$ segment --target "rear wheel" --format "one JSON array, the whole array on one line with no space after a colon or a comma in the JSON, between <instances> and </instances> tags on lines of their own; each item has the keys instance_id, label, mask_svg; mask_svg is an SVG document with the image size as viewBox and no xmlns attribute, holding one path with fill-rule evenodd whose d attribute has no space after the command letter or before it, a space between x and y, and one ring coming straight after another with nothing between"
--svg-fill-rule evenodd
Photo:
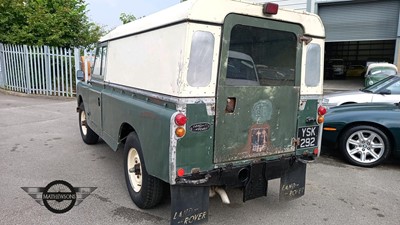
<instances>
[{"instance_id":1,"label":"rear wheel","mask_svg":"<svg viewBox=\"0 0 400 225\"><path fill-rule=\"evenodd\" d=\"M359 166L367 167L371 167L376 166L382 163L388 156L390 152L390 147L389 140L387 136L384 132L377 128L370 126L365 125L361 126L355 126L345 131L340 140L340 148L345 157L351 164Z\"/></svg>"},{"instance_id":2,"label":"rear wheel","mask_svg":"<svg viewBox=\"0 0 400 225\"><path fill-rule=\"evenodd\" d=\"M86 114L83 102L79 105L79 112L78 110L79 116L79 124L81 136L83 140L85 143L90 145L95 144L98 142L99 136L88 126L87 121Z\"/></svg>"},{"instance_id":3,"label":"rear wheel","mask_svg":"<svg viewBox=\"0 0 400 225\"><path fill-rule=\"evenodd\" d=\"M162 199L164 189L163 186L163 181L159 180L159 179L152 176L147 173L139 140L137 136L133 131L128 136L125 144L124 151L125 160L124 161L124 165L125 177L129 194L134 203L140 208L145 209L154 207L159 204Z\"/></svg>"}]
</instances>

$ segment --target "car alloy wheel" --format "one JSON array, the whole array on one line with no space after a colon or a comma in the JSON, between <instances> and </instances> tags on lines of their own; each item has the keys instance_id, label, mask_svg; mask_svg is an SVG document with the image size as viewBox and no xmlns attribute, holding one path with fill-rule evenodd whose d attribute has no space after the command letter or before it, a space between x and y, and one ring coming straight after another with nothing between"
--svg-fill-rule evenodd
<instances>
[{"instance_id":1,"label":"car alloy wheel","mask_svg":"<svg viewBox=\"0 0 400 225\"><path fill-rule=\"evenodd\" d=\"M349 155L355 160L361 163L371 163L376 161L380 159L383 155L385 146L381 137L376 133L372 131L366 130L361 130L351 135L347 140L346 145L346 149Z\"/></svg>"},{"instance_id":2,"label":"car alloy wheel","mask_svg":"<svg viewBox=\"0 0 400 225\"><path fill-rule=\"evenodd\" d=\"M381 130L375 127L371 126L355 126L345 131L342 137L341 142L341 149L344 155L350 163L360 166L369 167L375 166L381 163L386 159L390 151L390 147L389 140L385 133Z\"/></svg>"}]
</instances>

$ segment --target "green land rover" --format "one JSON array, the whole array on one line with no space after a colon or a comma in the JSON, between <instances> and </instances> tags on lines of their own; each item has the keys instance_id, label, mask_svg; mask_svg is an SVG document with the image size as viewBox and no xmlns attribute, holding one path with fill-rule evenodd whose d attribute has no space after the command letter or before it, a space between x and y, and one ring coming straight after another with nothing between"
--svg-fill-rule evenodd
<instances>
[{"instance_id":1,"label":"green land rover","mask_svg":"<svg viewBox=\"0 0 400 225\"><path fill-rule=\"evenodd\" d=\"M128 191L134 203L140 208L150 208L156 206L168 190L171 196L171 224L197 224L208 220L209 197L218 194L224 203L230 203L226 188L243 188L243 201L266 196L269 180L280 178L280 200L290 200L305 194L306 163L318 157L321 141L321 128L326 110L320 104L322 99L324 32L323 24L317 15L281 9L274 3L258 4L227 0L190 0L154 14L116 28L100 40L96 53L95 61L90 80L77 82L77 98L80 130L84 143L95 144L100 137L114 150L120 149L124 151L124 160L123 164Z\"/></svg>"}]
</instances>

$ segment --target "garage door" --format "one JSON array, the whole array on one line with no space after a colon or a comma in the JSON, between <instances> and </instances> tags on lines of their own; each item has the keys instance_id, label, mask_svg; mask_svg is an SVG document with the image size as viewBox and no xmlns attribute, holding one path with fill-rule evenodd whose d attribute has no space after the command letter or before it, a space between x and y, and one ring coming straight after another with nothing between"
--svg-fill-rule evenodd
<instances>
[{"instance_id":1,"label":"garage door","mask_svg":"<svg viewBox=\"0 0 400 225\"><path fill-rule=\"evenodd\" d=\"M325 26L326 32L326 41L330 42L339 41L350 41L373 40L391 40L396 39L397 35L399 17L400 1L398 0L392 0L384 1L374 1L351 3L319 4L318 12Z\"/></svg>"}]
</instances>

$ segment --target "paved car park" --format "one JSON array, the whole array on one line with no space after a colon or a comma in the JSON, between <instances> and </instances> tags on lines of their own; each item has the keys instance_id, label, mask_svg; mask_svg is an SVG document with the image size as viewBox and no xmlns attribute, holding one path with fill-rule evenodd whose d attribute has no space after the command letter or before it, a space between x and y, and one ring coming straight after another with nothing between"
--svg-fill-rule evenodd
<instances>
[{"instance_id":1,"label":"paved car park","mask_svg":"<svg viewBox=\"0 0 400 225\"><path fill-rule=\"evenodd\" d=\"M103 141L93 146L84 145L79 133L75 99L60 99L26 96L17 96L0 93L0 169L1 173L0 186L0 224L169 224L169 207L170 201L167 197L161 206L151 210L140 210L131 202L126 188L122 164L122 151L113 152ZM217 196L211 200L209 224L335 224L400 224L400 162L392 161L371 169L356 167L347 164L333 150L322 149L323 155L315 162L309 164L307 173L306 194L302 198L289 202L278 202L279 182L275 180L270 183L267 197L252 200L242 204L241 190L227 190L232 203L224 206ZM80 204L65 214L54 214L34 201L21 187L44 187L50 182L57 179L65 180L77 187L98 187L95 191Z\"/></svg>"}]
</instances>

